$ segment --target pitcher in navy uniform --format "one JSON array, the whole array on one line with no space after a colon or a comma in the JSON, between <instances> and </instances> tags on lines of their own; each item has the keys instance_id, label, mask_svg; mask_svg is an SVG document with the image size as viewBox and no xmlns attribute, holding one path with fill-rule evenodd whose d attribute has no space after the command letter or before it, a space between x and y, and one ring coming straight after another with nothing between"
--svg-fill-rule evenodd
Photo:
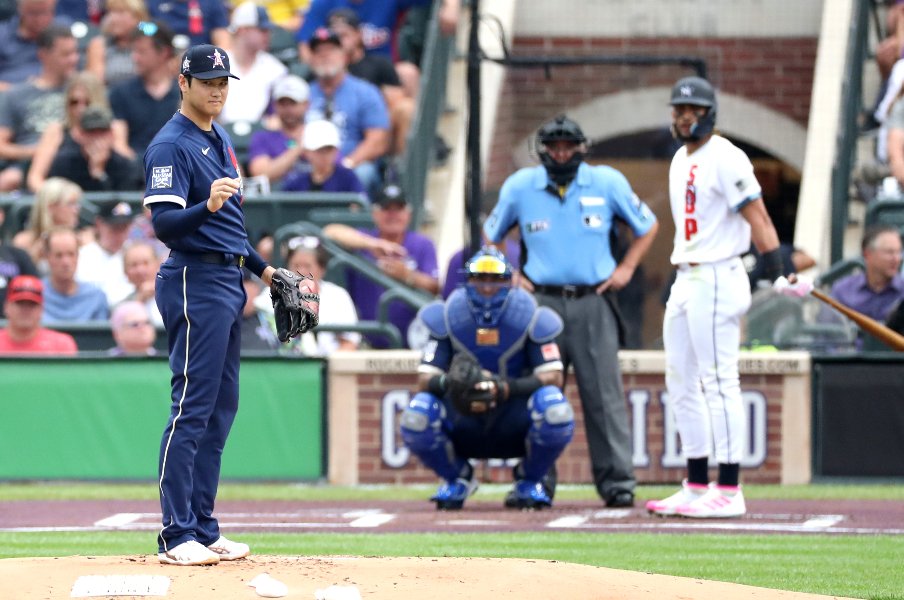
<instances>
[{"instance_id":1,"label":"pitcher in navy uniform","mask_svg":"<svg viewBox=\"0 0 904 600\"><path fill-rule=\"evenodd\" d=\"M512 287L512 270L502 253L489 246L476 253L465 266L467 283L453 292L445 303L438 301L424 307L418 314L431 333L418 370L420 392L414 396L401 417L401 433L406 446L427 466L445 480L431 499L441 510L458 510L478 486L468 459L523 458L515 470L515 486L505 499L506 508L539 509L551 507L555 484L554 463L574 435L574 411L562 393L563 368L555 338L562 330L562 321L552 309L538 307L533 297L522 289ZM455 354L468 353L478 362L496 390L497 406L482 414L465 414L457 410L455 399L449 397L445 375Z\"/></svg>"},{"instance_id":2,"label":"pitcher in navy uniform","mask_svg":"<svg viewBox=\"0 0 904 600\"><path fill-rule=\"evenodd\" d=\"M238 407L240 334L245 295L241 266L246 267L270 286L273 270L250 245L245 227L241 175L229 135L212 120L220 113L229 91L230 62L224 50L209 44L190 47L183 56L179 78L182 106L153 139L145 155L146 189L144 204L151 209L155 235L170 248L170 255L161 266L156 281L156 302L167 330L172 381L172 412L162 438L159 459L159 487L163 526L158 536L158 559L165 564L202 565L243 558L250 553L248 545L223 538L213 514L223 450Z\"/></svg>"}]
</instances>

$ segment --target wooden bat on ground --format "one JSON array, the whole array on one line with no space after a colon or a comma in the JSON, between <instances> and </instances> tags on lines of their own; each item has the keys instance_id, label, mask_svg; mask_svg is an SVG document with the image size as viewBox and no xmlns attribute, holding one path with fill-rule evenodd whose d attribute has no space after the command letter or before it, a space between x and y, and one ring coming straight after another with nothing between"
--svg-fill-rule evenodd
<instances>
[{"instance_id":1,"label":"wooden bat on ground","mask_svg":"<svg viewBox=\"0 0 904 600\"><path fill-rule=\"evenodd\" d=\"M862 329L875 337L896 351L904 351L904 336L871 318L847 306L825 294L815 289L810 292L816 298L834 308L856 323Z\"/></svg>"}]
</instances>

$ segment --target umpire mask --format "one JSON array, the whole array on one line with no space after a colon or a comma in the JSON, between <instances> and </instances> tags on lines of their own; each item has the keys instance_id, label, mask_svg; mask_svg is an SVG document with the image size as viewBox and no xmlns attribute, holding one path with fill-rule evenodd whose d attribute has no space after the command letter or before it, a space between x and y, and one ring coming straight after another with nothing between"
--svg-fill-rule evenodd
<instances>
[{"instance_id":1,"label":"umpire mask","mask_svg":"<svg viewBox=\"0 0 904 600\"><path fill-rule=\"evenodd\" d=\"M568 185L575 178L578 168L585 158L586 150L586 138L578 124L564 115L560 115L540 127L536 137L536 151L544 167L555 184L561 187ZM577 144L577 149L566 162L558 162L551 156L548 145L558 141L563 141Z\"/></svg>"},{"instance_id":2,"label":"umpire mask","mask_svg":"<svg viewBox=\"0 0 904 600\"><path fill-rule=\"evenodd\" d=\"M501 317L505 303L511 290L512 278L512 270L504 255L498 250L491 246L486 246L476 253L465 265L467 280L465 287L468 303L476 323L481 327L495 327Z\"/></svg>"}]
</instances>

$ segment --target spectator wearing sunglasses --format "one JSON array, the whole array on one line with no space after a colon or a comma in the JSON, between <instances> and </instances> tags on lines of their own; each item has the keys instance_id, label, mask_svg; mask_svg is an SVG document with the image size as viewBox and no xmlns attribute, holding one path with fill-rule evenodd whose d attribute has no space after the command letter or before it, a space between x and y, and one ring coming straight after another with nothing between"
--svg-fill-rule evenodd
<instances>
[{"instance_id":1,"label":"spectator wearing sunglasses","mask_svg":"<svg viewBox=\"0 0 904 600\"><path fill-rule=\"evenodd\" d=\"M132 40L141 23L147 23L150 19L144 0L106 0L105 13L100 24L101 34L94 37L89 41L85 53L85 69L93 74L110 86L133 77Z\"/></svg>"},{"instance_id":2,"label":"spectator wearing sunglasses","mask_svg":"<svg viewBox=\"0 0 904 600\"><path fill-rule=\"evenodd\" d=\"M321 297L320 325L355 326L358 322L358 315L351 297L344 288L323 279L330 257L317 236L298 236L287 241L286 269L311 276L318 282ZM361 341L361 334L354 332L340 332L312 330L291 341L288 347L291 353L307 356L327 357L336 351L348 351L357 349ZM269 290L265 290L255 301L258 310L267 315L271 330L271 335L275 335L275 324L273 318L273 310Z\"/></svg>"},{"instance_id":3,"label":"spectator wearing sunglasses","mask_svg":"<svg viewBox=\"0 0 904 600\"><path fill-rule=\"evenodd\" d=\"M155 356L157 352L154 346L156 331L142 303L135 301L127 301L118 305L114 310L110 320L112 334L116 345L108 351L111 356Z\"/></svg>"},{"instance_id":4,"label":"spectator wearing sunglasses","mask_svg":"<svg viewBox=\"0 0 904 600\"><path fill-rule=\"evenodd\" d=\"M133 76L112 87L110 91L110 104L115 118L114 125L119 124L125 129L129 146L136 156L142 156L155 135L180 107L180 94L173 68L174 52L172 31L164 23L143 22L131 32L131 55L134 66Z\"/></svg>"},{"instance_id":5,"label":"spectator wearing sunglasses","mask_svg":"<svg viewBox=\"0 0 904 600\"><path fill-rule=\"evenodd\" d=\"M311 85L310 107L307 113L306 121L328 120L334 123L340 131L340 151L342 164L355 172L367 192L372 194L380 190L381 178L381 162L389 150L390 122L387 107L379 88L368 82L348 74L346 67L346 56L338 36L334 31L322 28L315 32L309 43L311 50L311 68L316 78Z\"/></svg>"},{"instance_id":6,"label":"spectator wearing sunglasses","mask_svg":"<svg viewBox=\"0 0 904 600\"><path fill-rule=\"evenodd\" d=\"M27 189L34 193L38 192L47 178L54 158L61 147L70 145L81 136L80 119L85 110L90 106L109 107L107 96L107 89L103 82L90 72L85 71L75 74L66 85L64 100L64 120L47 124L38 142L26 178ZM134 158L135 154L127 142L128 132L125 123L117 121L110 124L113 135L113 147L116 152L127 158Z\"/></svg>"}]
</instances>

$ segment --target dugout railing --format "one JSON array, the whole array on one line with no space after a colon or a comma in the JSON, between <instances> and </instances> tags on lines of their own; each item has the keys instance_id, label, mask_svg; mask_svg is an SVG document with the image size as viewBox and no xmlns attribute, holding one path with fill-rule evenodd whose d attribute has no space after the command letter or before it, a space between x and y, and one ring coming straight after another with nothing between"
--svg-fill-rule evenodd
<instances>
[{"instance_id":1,"label":"dugout railing","mask_svg":"<svg viewBox=\"0 0 904 600\"><path fill-rule=\"evenodd\" d=\"M345 287L345 270L350 269L360 273L374 282L386 288L378 301L377 322L388 330L395 330L404 338L407 332L399 332L388 320L388 310L391 302L399 301L417 310L436 298L419 289L403 284L384 273L378 266L359 255L349 251L325 236L318 225L308 222L298 222L279 228L274 235L274 251L279 257L279 264L285 264L285 256L289 240L295 237L312 236L317 237L325 250L330 254L331 258L327 268L326 279Z\"/></svg>"}]
</instances>

